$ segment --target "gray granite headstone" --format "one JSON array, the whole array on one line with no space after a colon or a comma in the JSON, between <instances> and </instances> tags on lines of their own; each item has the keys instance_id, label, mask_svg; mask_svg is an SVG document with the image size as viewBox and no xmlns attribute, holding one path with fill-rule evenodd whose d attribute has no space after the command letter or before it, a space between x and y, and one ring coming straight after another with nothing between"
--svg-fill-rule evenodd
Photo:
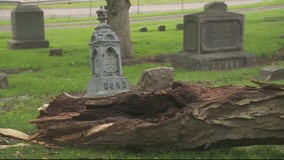
<instances>
[{"instance_id":1,"label":"gray granite headstone","mask_svg":"<svg viewBox=\"0 0 284 160\"><path fill-rule=\"evenodd\" d=\"M43 11L37 6L35 5L18 5L11 13L12 34L12 38L8 43L8 47L11 49L15 49L34 48L48 48L49 46L49 41L45 40L44 21Z\"/></svg>"},{"instance_id":2,"label":"gray granite headstone","mask_svg":"<svg viewBox=\"0 0 284 160\"><path fill-rule=\"evenodd\" d=\"M254 55L246 53L243 50L244 19L244 15L236 13L228 12L226 3L221 2L213 2L206 5L204 12L194 14L184 15L184 29L183 52L177 55L172 61L173 67L180 67L189 70L222 70L239 68L243 67L252 66L256 64L256 59Z\"/></svg>"},{"instance_id":3,"label":"gray granite headstone","mask_svg":"<svg viewBox=\"0 0 284 160\"><path fill-rule=\"evenodd\" d=\"M270 80L270 81L277 80L282 80L280 79L284 80L284 67L276 66L267 66L262 68L261 68L260 72L259 70L258 79L261 80L267 81Z\"/></svg>"},{"instance_id":4,"label":"gray granite headstone","mask_svg":"<svg viewBox=\"0 0 284 160\"><path fill-rule=\"evenodd\" d=\"M156 68L152 68L145 70L144 71L137 85L137 88L140 90L156 90L170 88L172 84L174 81L174 68L172 67L158 67Z\"/></svg>"},{"instance_id":5,"label":"gray granite headstone","mask_svg":"<svg viewBox=\"0 0 284 160\"><path fill-rule=\"evenodd\" d=\"M128 80L123 76L122 69L120 44L120 40L116 33L111 30L111 26L105 23L107 10L102 8L97 11L98 16L101 23L96 27L96 31L93 33L89 44L90 46L91 71L92 77L87 86L87 90L86 97L98 97L109 96L127 91L129 91Z\"/></svg>"},{"instance_id":6,"label":"gray granite headstone","mask_svg":"<svg viewBox=\"0 0 284 160\"><path fill-rule=\"evenodd\" d=\"M3 73L0 73L0 88L7 88L8 86L8 78L7 74Z\"/></svg>"}]
</instances>

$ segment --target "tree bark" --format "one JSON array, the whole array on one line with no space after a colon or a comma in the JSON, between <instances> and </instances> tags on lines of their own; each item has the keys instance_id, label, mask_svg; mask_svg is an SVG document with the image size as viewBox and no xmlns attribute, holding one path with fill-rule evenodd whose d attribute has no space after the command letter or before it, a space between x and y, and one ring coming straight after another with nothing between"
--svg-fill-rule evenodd
<instances>
[{"instance_id":1,"label":"tree bark","mask_svg":"<svg viewBox=\"0 0 284 160\"><path fill-rule=\"evenodd\" d=\"M206 148L214 146L230 146L264 144L284 144L284 87L278 85L271 87L264 85L258 88L229 86L216 88L209 88L197 85L187 84L176 82L171 89L152 91L132 91L105 98L76 98L64 95L60 95L46 107L41 109L39 117L31 122L36 124L38 129L35 139L69 144L98 146L135 147L151 146L152 147L168 147L178 149L187 149Z\"/></svg>"},{"instance_id":2,"label":"tree bark","mask_svg":"<svg viewBox=\"0 0 284 160\"><path fill-rule=\"evenodd\" d=\"M132 58L132 46L130 32L129 12L129 9L131 5L130 0L106 0L107 2L107 9L109 10L108 15L107 23L111 26L112 26L112 30L117 34L121 41L121 53L122 59Z\"/></svg>"}]
</instances>

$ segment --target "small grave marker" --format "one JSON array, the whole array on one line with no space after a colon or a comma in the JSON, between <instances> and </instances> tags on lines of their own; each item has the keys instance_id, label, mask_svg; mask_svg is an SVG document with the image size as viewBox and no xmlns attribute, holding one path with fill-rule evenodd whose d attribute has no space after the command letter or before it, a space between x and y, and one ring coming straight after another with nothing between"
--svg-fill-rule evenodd
<instances>
[{"instance_id":1,"label":"small grave marker","mask_svg":"<svg viewBox=\"0 0 284 160\"><path fill-rule=\"evenodd\" d=\"M62 56L63 54L63 50L61 49L50 49L49 51L49 55L52 56Z\"/></svg>"},{"instance_id":2,"label":"small grave marker","mask_svg":"<svg viewBox=\"0 0 284 160\"><path fill-rule=\"evenodd\" d=\"M158 27L158 31L166 31L166 26L164 25L159 25Z\"/></svg>"},{"instance_id":3,"label":"small grave marker","mask_svg":"<svg viewBox=\"0 0 284 160\"><path fill-rule=\"evenodd\" d=\"M284 79L284 68L279 66L265 66L267 67L263 67L259 72L258 79L261 80L270 81Z\"/></svg>"},{"instance_id":4,"label":"small grave marker","mask_svg":"<svg viewBox=\"0 0 284 160\"><path fill-rule=\"evenodd\" d=\"M139 30L141 32L147 32L148 31L147 27L143 26L144 27L140 27Z\"/></svg>"},{"instance_id":5,"label":"small grave marker","mask_svg":"<svg viewBox=\"0 0 284 160\"><path fill-rule=\"evenodd\" d=\"M183 23L180 23L176 24L176 29L179 30L183 30L184 28L184 24Z\"/></svg>"}]
</instances>

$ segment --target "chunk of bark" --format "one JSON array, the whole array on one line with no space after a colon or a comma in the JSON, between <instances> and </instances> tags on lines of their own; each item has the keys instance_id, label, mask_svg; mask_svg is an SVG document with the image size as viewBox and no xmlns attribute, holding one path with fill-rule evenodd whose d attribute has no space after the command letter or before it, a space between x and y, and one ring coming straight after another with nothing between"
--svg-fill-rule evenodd
<instances>
[{"instance_id":1,"label":"chunk of bark","mask_svg":"<svg viewBox=\"0 0 284 160\"><path fill-rule=\"evenodd\" d=\"M70 144L100 146L135 147L151 146L152 147L169 147L177 149L183 149L206 148L212 146L227 146L261 144L284 144L284 90L278 87L268 88L266 84L264 88L239 87L231 86L213 88L209 88L202 86L175 82L170 89L151 91L132 91L109 97L97 98L73 98L64 94L59 96L47 107L46 112L31 122L36 124L38 129L36 139L45 140L49 140L53 142Z\"/></svg>"}]
</instances>

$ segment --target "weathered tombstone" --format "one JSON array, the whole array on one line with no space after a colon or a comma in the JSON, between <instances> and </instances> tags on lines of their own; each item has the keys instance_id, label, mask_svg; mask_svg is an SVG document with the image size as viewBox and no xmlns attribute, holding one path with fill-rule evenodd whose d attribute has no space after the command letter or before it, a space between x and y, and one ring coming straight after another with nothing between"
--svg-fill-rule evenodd
<instances>
[{"instance_id":1,"label":"weathered tombstone","mask_svg":"<svg viewBox=\"0 0 284 160\"><path fill-rule=\"evenodd\" d=\"M159 25L158 27L158 31L166 31L166 26L164 25Z\"/></svg>"},{"instance_id":2,"label":"weathered tombstone","mask_svg":"<svg viewBox=\"0 0 284 160\"><path fill-rule=\"evenodd\" d=\"M49 46L49 41L45 40L44 21L43 11L37 6L35 5L18 5L11 13L12 34L12 38L13 39L8 42L8 47L11 49L35 48L48 48Z\"/></svg>"},{"instance_id":3,"label":"weathered tombstone","mask_svg":"<svg viewBox=\"0 0 284 160\"><path fill-rule=\"evenodd\" d=\"M59 48L60 49L50 49L49 51L49 55L52 56L62 56L63 52L63 50Z\"/></svg>"},{"instance_id":4,"label":"weathered tombstone","mask_svg":"<svg viewBox=\"0 0 284 160\"><path fill-rule=\"evenodd\" d=\"M183 23L180 23L176 24L176 29L179 30L183 30L184 28L184 24Z\"/></svg>"},{"instance_id":5,"label":"weathered tombstone","mask_svg":"<svg viewBox=\"0 0 284 160\"><path fill-rule=\"evenodd\" d=\"M159 67L157 68L152 68L145 70L144 71L137 85L137 88L140 90L156 90L170 88L172 84L174 81L174 68L172 67Z\"/></svg>"},{"instance_id":6,"label":"weathered tombstone","mask_svg":"<svg viewBox=\"0 0 284 160\"><path fill-rule=\"evenodd\" d=\"M127 91L129 90L127 78L123 77L122 70L120 44L120 40L118 36L111 30L111 26L110 26L104 22L107 18L107 10L103 8L97 11L99 22L101 23L94 29L96 30L92 35L89 45L90 45L90 49L91 69L92 77L87 86L87 91L86 96L91 97L97 97L108 96Z\"/></svg>"},{"instance_id":7,"label":"weathered tombstone","mask_svg":"<svg viewBox=\"0 0 284 160\"><path fill-rule=\"evenodd\" d=\"M139 31L142 32L147 32L147 30L148 32L147 27L143 26L139 28Z\"/></svg>"},{"instance_id":8,"label":"weathered tombstone","mask_svg":"<svg viewBox=\"0 0 284 160\"><path fill-rule=\"evenodd\" d=\"M8 78L7 74L3 73L0 73L0 88L7 88L8 86Z\"/></svg>"},{"instance_id":9,"label":"weathered tombstone","mask_svg":"<svg viewBox=\"0 0 284 160\"><path fill-rule=\"evenodd\" d=\"M256 59L254 55L248 54L243 51L244 18L244 14L233 13L227 11L227 5L222 2L213 2L205 5L205 11L200 13L185 15L184 18L184 36L183 53L177 55L172 61L174 67L181 67L188 70L221 70L232 69L255 65Z\"/></svg>"},{"instance_id":10,"label":"weathered tombstone","mask_svg":"<svg viewBox=\"0 0 284 160\"><path fill-rule=\"evenodd\" d=\"M269 81L284 79L284 68L279 66L265 66L267 67L263 67L259 72L258 79L260 80L264 80L266 81L271 80Z\"/></svg>"}]
</instances>

